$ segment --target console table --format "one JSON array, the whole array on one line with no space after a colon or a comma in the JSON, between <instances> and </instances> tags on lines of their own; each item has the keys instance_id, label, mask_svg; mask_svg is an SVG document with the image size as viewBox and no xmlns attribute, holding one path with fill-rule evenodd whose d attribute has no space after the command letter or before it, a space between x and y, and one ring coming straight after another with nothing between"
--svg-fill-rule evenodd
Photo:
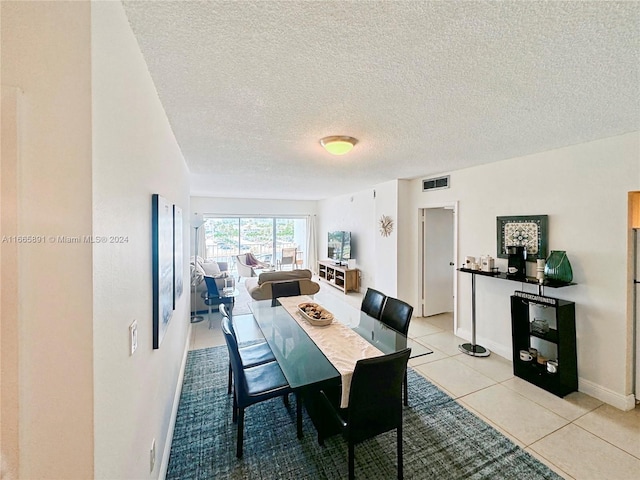
<instances>
[{"instance_id":1,"label":"console table","mask_svg":"<svg viewBox=\"0 0 640 480\"><path fill-rule=\"evenodd\" d=\"M538 287L538 293L541 297L544 293L544 287L557 288L576 284L574 283L562 283L545 280L541 283L534 277L526 277L518 278L497 271L493 272L487 272L479 270L475 270L464 268L459 268L458 271L471 274L472 276L472 338L471 343L466 343L459 345L460 351L469 355L479 357L486 357L490 355L490 351L484 347L476 344L476 311L475 284L476 276L478 275L529 284L536 284Z\"/></svg>"},{"instance_id":2,"label":"console table","mask_svg":"<svg viewBox=\"0 0 640 480\"><path fill-rule=\"evenodd\" d=\"M358 269L349 269L348 267L337 265L328 259L327 261L318 261L319 266L318 271L319 278L326 281L331 285L341 290L346 294L349 291L357 291L359 287L359 274Z\"/></svg>"}]
</instances>

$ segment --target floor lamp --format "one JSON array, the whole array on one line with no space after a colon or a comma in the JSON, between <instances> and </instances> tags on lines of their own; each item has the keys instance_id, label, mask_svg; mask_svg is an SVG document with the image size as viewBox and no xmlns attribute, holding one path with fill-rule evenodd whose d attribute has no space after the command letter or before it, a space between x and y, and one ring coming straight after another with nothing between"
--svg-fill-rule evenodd
<instances>
[{"instance_id":1,"label":"floor lamp","mask_svg":"<svg viewBox=\"0 0 640 480\"><path fill-rule=\"evenodd\" d=\"M197 314L197 306L196 291L199 277L197 273L198 269L198 230L204 225L205 221L196 214L191 222L191 226L195 229L194 248L194 270L191 281L193 290L192 297L192 304L193 306L191 318L191 323L198 323L203 321L204 317ZM204 278L201 279L203 282Z\"/></svg>"}]
</instances>

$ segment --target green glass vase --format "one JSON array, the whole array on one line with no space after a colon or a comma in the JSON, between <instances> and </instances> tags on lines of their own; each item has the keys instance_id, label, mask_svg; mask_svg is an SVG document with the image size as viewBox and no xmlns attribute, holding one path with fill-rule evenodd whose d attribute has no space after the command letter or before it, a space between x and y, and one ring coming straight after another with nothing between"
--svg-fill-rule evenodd
<instances>
[{"instance_id":1,"label":"green glass vase","mask_svg":"<svg viewBox=\"0 0 640 480\"><path fill-rule=\"evenodd\" d=\"M552 283L571 283L573 279L573 274L571 265L565 251L552 251L547 259L544 270L545 278Z\"/></svg>"}]
</instances>

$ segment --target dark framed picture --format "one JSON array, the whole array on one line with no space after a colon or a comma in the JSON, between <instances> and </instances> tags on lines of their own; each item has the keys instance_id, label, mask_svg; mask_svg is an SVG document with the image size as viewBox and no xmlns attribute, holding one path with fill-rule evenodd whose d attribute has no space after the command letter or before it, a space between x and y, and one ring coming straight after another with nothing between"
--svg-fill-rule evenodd
<instances>
[{"instance_id":1,"label":"dark framed picture","mask_svg":"<svg viewBox=\"0 0 640 480\"><path fill-rule=\"evenodd\" d=\"M173 313L174 279L174 258L173 254L174 242L173 215L173 207L161 196L157 194L152 194L152 242L153 286L153 348L158 349L166 332Z\"/></svg>"},{"instance_id":2,"label":"dark framed picture","mask_svg":"<svg viewBox=\"0 0 640 480\"><path fill-rule=\"evenodd\" d=\"M173 309L175 310L177 301L181 297L184 288L183 281L183 232L182 209L176 205L173 205L173 236L174 240L173 249L173 283L174 281Z\"/></svg>"},{"instance_id":3,"label":"dark framed picture","mask_svg":"<svg viewBox=\"0 0 640 480\"><path fill-rule=\"evenodd\" d=\"M506 247L511 246L524 246L526 249L526 260L534 262L538 259L546 259L547 255L548 241L548 215L538 215L536 216L507 216L497 217L497 254L498 258L508 258L506 251Z\"/></svg>"}]
</instances>

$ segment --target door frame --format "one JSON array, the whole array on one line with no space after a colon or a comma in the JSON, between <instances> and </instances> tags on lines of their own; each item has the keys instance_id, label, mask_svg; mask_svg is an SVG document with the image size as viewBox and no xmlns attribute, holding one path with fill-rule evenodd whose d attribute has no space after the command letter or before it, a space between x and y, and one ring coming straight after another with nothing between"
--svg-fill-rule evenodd
<instances>
[{"instance_id":1,"label":"door frame","mask_svg":"<svg viewBox=\"0 0 640 480\"><path fill-rule=\"evenodd\" d=\"M638 246L640 235L640 191L629 191L628 196L627 267L627 333L628 337L627 344L626 365L627 369L626 376L626 392L634 396L636 404L640 403L640 312L637 305L640 285L635 283L640 275L638 264L640 252Z\"/></svg>"},{"instance_id":2,"label":"door frame","mask_svg":"<svg viewBox=\"0 0 640 480\"><path fill-rule=\"evenodd\" d=\"M426 233L426 226L424 220L425 210L434 209L448 209L452 210L453 216L453 257L451 261L455 262L452 268L453 282L453 333L457 332L458 324L458 278L456 264L458 257L458 240L459 236L458 227L458 217L459 201L453 201L451 202L443 202L424 205L419 208L419 229L419 238L418 257L420 261L419 276L419 294L421 313L424 311L425 299L425 283L424 274L425 264L424 245Z\"/></svg>"}]
</instances>

